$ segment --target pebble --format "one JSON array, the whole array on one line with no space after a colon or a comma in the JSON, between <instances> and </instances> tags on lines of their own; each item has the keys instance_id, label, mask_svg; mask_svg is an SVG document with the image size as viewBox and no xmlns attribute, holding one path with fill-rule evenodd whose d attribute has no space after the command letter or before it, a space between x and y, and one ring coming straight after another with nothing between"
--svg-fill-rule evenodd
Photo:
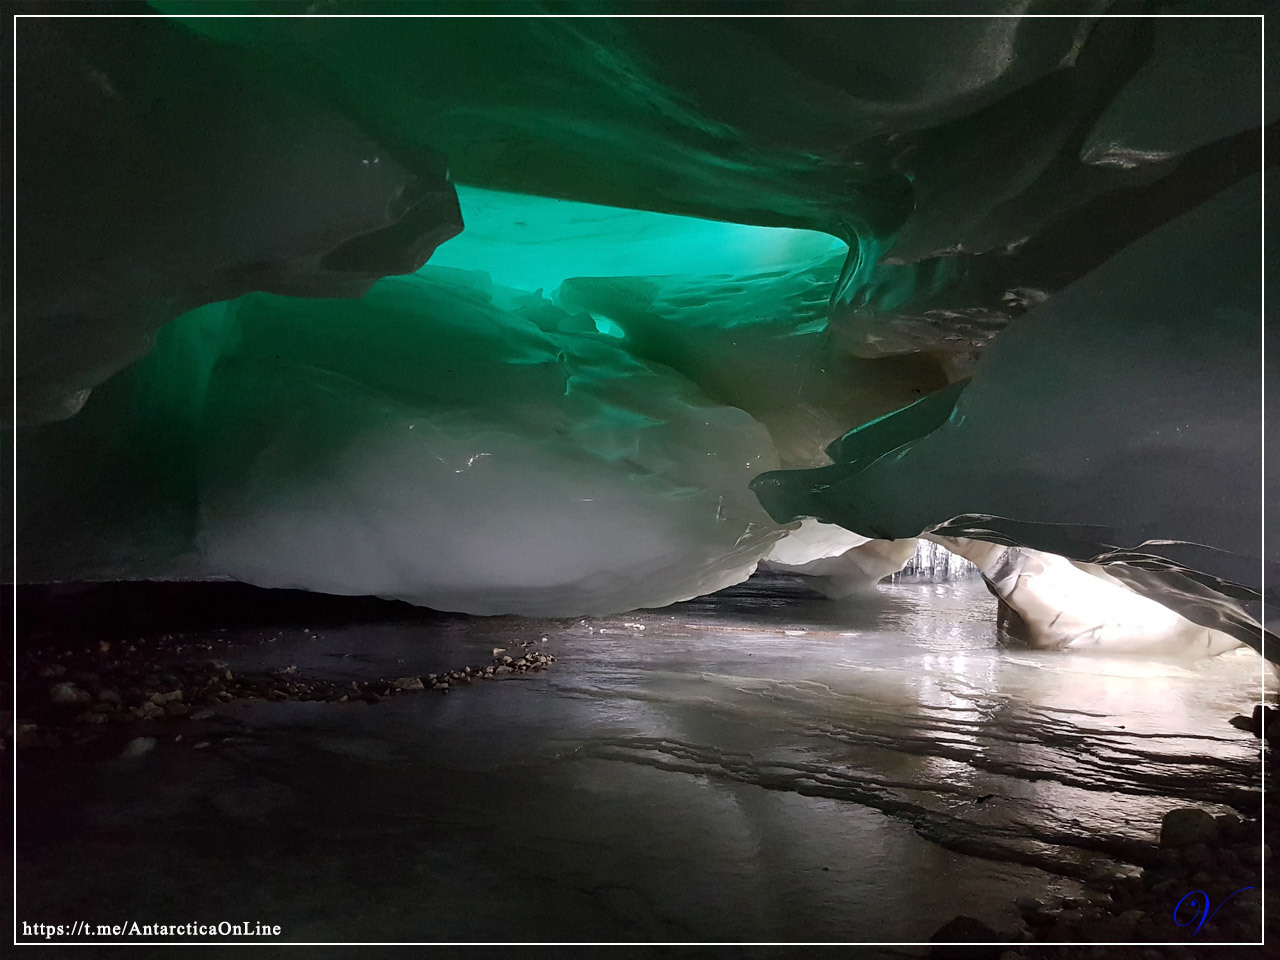
<instances>
[{"instance_id":1,"label":"pebble","mask_svg":"<svg viewBox=\"0 0 1280 960\"><path fill-rule=\"evenodd\" d=\"M239 700L305 700L373 704L385 698L430 689L445 693L462 684L543 670L557 659L537 649L537 642L548 643L549 637L516 641L518 657L505 653L508 648L494 647L492 662L436 674L364 681L307 680L300 677L297 663L264 674L239 677L232 673L227 660L207 656L215 647L196 638L184 644L173 644L179 633L115 643L116 659L112 659L110 641L87 640L85 649L51 651L52 656L66 663L30 663L28 677L56 681L46 687L51 704L80 707L60 714L46 710L22 721L50 721L42 727L33 722L10 723L10 737L0 739L0 750L9 744L22 747L56 747L64 743L85 743L100 735L92 728L115 722L130 723L164 718L210 720L217 716L208 707ZM157 661L167 643L168 651L188 654L165 669ZM63 724L72 724L61 738L56 730Z\"/></svg>"},{"instance_id":2,"label":"pebble","mask_svg":"<svg viewBox=\"0 0 1280 960\"><path fill-rule=\"evenodd\" d=\"M121 759L131 759L142 756L154 748L157 742L156 738L152 737L136 737L128 742L120 755Z\"/></svg>"},{"instance_id":3,"label":"pebble","mask_svg":"<svg viewBox=\"0 0 1280 960\"><path fill-rule=\"evenodd\" d=\"M65 705L88 704L92 699L91 695L86 691L69 682L54 684L49 691L50 701L55 704Z\"/></svg>"},{"instance_id":4,"label":"pebble","mask_svg":"<svg viewBox=\"0 0 1280 960\"><path fill-rule=\"evenodd\" d=\"M980 920L969 916L960 915L947 922L930 937L931 943L983 943L1008 939Z\"/></svg>"},{"instance_id":5,"label":"pebble","mask_svg":"<svg viewBox=\"0 0 1280 960\"><path fill-rule=\"evenodd\" d=\"M1014 902L1015 908L1022 914L1027 914L1036 912L1044 909L1045 905L1041 900L1033 897L1017 897Z\"/></svg>"}]
</instances>

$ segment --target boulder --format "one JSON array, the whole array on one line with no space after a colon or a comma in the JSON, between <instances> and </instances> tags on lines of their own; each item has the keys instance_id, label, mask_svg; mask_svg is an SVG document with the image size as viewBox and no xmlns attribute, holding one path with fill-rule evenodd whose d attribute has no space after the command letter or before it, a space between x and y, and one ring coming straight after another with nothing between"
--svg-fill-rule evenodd
<instances>
[{"instance_id":1,"label":"boulder","mask_svg":"<svg viewBox=\"0 0 1280 960\"><path fill-rule=\"evenodd\" d=\"M1167 848L1181 848L1199 844L1211 844L1217 839L1218 825L1213 816L1202 810L1195 808L1180 808L1167 812L1162 820L1160 836L1160 846Z\"/></svg>"}]
</instances>

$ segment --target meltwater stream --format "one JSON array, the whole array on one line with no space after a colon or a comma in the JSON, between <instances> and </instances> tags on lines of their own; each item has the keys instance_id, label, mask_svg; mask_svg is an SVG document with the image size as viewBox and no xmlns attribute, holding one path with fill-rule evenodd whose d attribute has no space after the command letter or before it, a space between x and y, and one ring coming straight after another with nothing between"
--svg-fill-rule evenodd
<instances>
[{"instance_id":1,"label":"meltwater stream","mask_svg":"<svg viewBox=\"0 0 1280 960\"><path fill-rule=\"evenodd\" d=\"M559 657L550 671L377 703L235 702L219 710L224 737L197 751L157 723L159 743L147 756L70 765L56 758L32 764L19 780L27 815L19 850L19 899L24 916L81 906L91 913L172 922L245 918L281 925L294 941L919 941L960 912L1012 930L1014 897L1076 890L1076 879L1148 858L1162 812L1184 804L1257 811L1258 741L1225 722L1274 684L1252 652L1193 662L1008 650L995 644L994 601L978 582L882 585L876 594L840 604L813 596L789 582L758 579L712 597L660 610L573 621L438 616L335 628L298 624L228 654L236 673L285 669L340 680L423 674L487 661L496 647L515 653L530 643Z\"/></svg>"}]
</instances>

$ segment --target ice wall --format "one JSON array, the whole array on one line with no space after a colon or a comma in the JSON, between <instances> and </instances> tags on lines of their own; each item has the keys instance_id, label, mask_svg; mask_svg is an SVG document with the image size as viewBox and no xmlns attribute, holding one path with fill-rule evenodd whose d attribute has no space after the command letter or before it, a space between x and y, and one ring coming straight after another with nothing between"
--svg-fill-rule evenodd
<instances>
[{"instance_id":1,"label":"ice wall","mask_svg":"<svg viewBox=\"0 0 1280 960\"><path fill-rule=\"evenodd\" d=\"M1074 562L1058 556L1021 547L1009 547L982 541L928 535L930 540L975 564L1000 604L999 625L1002 636L1010 642L1042 649L1194 656L1211 656L1241 647L1242 641L1221 631L1195 624L1166 606L1132 591L1108 572L1108 566Z\"/></svg>"},{"instance_id":2,"label":"ice wall","mask_svg":"<svg viewBox=\"0 0 1280 960\"><path fill-rule=\"evenodd\" d=\"M70 417L82 407L92 389L149 351L157 329L190 308L257 290L308 296L357 296L380 276L421 266L436 245L461 230L461 219L443 159L424 149L390 151L324 97L321 83L297 84L273 63L200 38L175 22L157 18L103 20L28 18L17 24L17 283L18 417L31 424Z\"/></svg>"},{"instance_id":3,"label":"ice wall","mask_svg":"<svg viewBox=\"0 0 1280 960\"><path fill-rule=\"evenodd\" d=\"M665 604L743 580L782 531L762 511L747 488L750 477L777 462L766 432L744 412L709 402L683 377L637 360L606 336L530 294L492 286L485 275L431 267L413 276L381 281L361 300L313 301L258 295L179 319L185 337L166 339L148 361L150 373L204 366L208 377L147 378L142 409L199 410L192 427L197 544L201 571L263 585L393 597L442 609L482 613L578 615Z\"/></svg>"},{"instance_id":4,"label":"ice wall","mask_svg":"<svg viewBox=\"0 0 1280 960\"><path fill-rule=\"evenodd\" d=\"M877 536L908 537L926 531L1016 543L1082 560L1115 562L1115 573L1143 593L1158 595L1196 623L1229 631L1258 645L1256 606L1262 573L1260 534L1261 400L1258 364L1260 228L1258 180L1244 182L1135 243L1004 331L981 360L972 379L844 438L832 447L833 467L764 476L755 485L776 520L805 514Z\"/></svg>"}]
</instances>

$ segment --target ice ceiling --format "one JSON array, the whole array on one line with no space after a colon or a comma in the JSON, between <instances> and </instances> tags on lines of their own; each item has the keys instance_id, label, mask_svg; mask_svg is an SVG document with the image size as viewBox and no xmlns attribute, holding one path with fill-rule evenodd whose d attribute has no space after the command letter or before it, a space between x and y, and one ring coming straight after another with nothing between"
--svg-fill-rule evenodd
<instances>
[{"instance_id":1,"label":"ice ceiling","mask_svg":"<svg viewBox=\"0 0 1280 960\"><path fill-rule=\"evenodd\" d=\"M453 611L577 615L660 605L741 581L805 518L839 525L864 539L957 538L1064 557L1199 624L1258 645L1263 570L1278 559L1261 548L1261 36L1257 19L1108 18L1100 1L1079 17L684 19L516 17L499 19L175 18L18 22L17 544L21 580L227 576L263 585L396 597ZM977 12L1034 14L1045 4L991 1ZM153 2L157 14L217 11L219 4Z\"/></svg>"}]
</instances>

